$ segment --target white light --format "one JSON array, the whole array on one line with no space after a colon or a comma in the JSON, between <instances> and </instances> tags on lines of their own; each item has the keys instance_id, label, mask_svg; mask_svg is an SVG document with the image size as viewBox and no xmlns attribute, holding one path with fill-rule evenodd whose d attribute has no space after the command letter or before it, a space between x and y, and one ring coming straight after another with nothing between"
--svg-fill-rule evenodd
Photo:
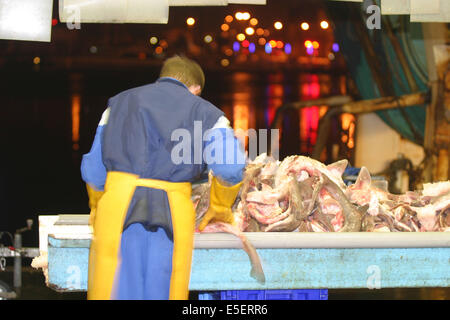
<instances>
[{"instance_id":1,"label":"white light","mask_svg":"<svg viewBox=\"0 0 450 320\"><path fill-rule=\"evenodd\" d=\"M169 9L168 0L154 0L150 1L144 0L98 0L94 1L90 0L59 0L59 14L61 22L78 23L160 23L164 24L168 22L168 15Z\"/></svg>"},{"instance_id":2,"label":"white light","mask_svg":"<svg viewBox=\"0 0 450 320\"><path fill-rule=\"evenodd\" d=\"M168 0L169 6L227 6L229 2L228 0Z\"/></svg>"},{"instance_id":3,"label":"white light","mask_svg":"<svg viewBox=\"0 0 450 320\"><path fill-rule=\"evenodd\" d=\"M207 35L204 37L204 41L207 43L213 42L211 41L213 40L211 35Z\"/></svg>"},{"instance_id":4,"label":"white light","mask_svg":"<svg viewBox=\"0 0 450 320\"><path fill-rule=\"evenodd\" d=\"M51 38L52 16L53 0L21 0L17 1L0 0L0 39L35 41L50 42Z\"/></svg>"}]
</instances>

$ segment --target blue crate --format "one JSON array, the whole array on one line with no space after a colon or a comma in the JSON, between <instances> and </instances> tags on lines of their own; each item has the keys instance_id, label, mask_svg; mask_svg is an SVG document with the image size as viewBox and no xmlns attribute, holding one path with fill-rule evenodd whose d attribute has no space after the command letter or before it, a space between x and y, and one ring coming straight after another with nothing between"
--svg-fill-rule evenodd
<instances>
[{"instance_id":1,"label":"blue crate","mask_svg":"<svg viewBox=\"0 0 450 320\"><path fill-rule=\"evenodd\" d=\"M293 290L233 290L210 292L203 292L199 293L198 298L200 300L328 300L328 289L295 289Z\"/></svg>"}]
</instances>

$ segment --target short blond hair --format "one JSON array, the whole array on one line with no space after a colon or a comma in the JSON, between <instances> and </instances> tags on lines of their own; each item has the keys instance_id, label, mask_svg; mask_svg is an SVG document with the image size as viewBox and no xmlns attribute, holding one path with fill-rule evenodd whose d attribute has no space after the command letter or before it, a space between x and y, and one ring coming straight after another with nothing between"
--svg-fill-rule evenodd
<instances>
[{"instance_id":1,"label":"short blond hair","mask_svg":"<svg viewBox=\"0 0 450 320\"><path fill-rule=\"evenodd\" d=\"M205 77L202 69L199 64L192 60L182 56L177 55L166 60L163 65L160 73L160 77L171 77L176 79L182 82L188 87L195 85L199 85L203 89L205 82Z\"/></svg>"}]
</instances>

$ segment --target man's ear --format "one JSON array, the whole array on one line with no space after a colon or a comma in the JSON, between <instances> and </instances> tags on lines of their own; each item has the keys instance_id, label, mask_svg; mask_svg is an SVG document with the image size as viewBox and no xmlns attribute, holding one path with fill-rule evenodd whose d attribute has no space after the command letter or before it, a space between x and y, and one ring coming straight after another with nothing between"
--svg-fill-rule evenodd
<instances>
[{"instance_id":1,"label":"man's ear","mask_svg":"<svg viewBox=\"0 0 450 320\"><path fill-rule=\"evenodd\" d=\"M201 94L201 86L199 85L192 85L188 88L191 93L198 96Z\"/></svg>"}]
</instances>

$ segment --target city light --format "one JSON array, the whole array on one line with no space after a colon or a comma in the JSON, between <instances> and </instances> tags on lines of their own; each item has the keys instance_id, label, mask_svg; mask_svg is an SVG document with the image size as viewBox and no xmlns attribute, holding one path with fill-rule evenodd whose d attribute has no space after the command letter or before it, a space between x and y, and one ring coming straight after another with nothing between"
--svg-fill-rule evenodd
<instances>
[{"instance_id":1,"label":"city light","mask_svg":"<svg viewBox=\"0 0 450 320\"><path fill-rule=\"evenodd\" d=\"M249 27L245 29L245 33L248 35L253 35L255 32L254 28L250 27Z\"/></svg>"},{"instance_id":2,"label":"city light","mask_svg":"<svg viewBox=\"0 0 450 320\"><path fill-rule=\"evenodd\" d=\"M286 45L285 43L285 52L286 54L290 54L292 51L292 49L291 44L287 43Z\"/></svg>"},{"instance_id":3,"label":"city light","mask_svg":"<svg viewBox=\"0 0 450 320\"><path fill-rule=\"evenodd\" d=\"M332 48L332 49L334 52L338 52L340 48L339 49L339 44L337 43L333 43Z\"/></svg>"},{"instance_id":4,"label":"city light","mask_svg":"<svg viewBox=\"0 0 450 320\"><path fill-rule=\"evenodd\" d=\"M283 48L284 44L282 41L277 41L276 43L276 47L280 49Z\"/></svg>"},{"instance_id":5,"label":"city light","mask_svg":"<svg viewBox=\"0 0 450 320\"><path fill-rule=\"evenodd\" d=\"M280 30L283 28L283 24L279 21L275 22L274 25L275 29Z\"/></svg>"},{"instance_id":6,"label":"city light","mask_svg":"<svg viewBox=\"0 0 450 320\"><path fill-rule=\"evenodd\" d=\"M236 12L235 17L238 20L249 20L251 16L250 15L248 12Z\"/></svg>"},{"instance_id":7,"label":"city light","mask_svg":"<svg viewBox=\"0 0 450 320\"><path fill-rule=\"evenodd\" d=\"M270 44L268 43L266 43L265 48L265 52L269 54L272 52L272 48Z\"/></svg>"},{"instance_id":8,"label":"city light","mask_svg":"<svg viewBox=\"0 0 450 320\"><path fill-rule=\"evenodd\" d=\"M306 50L307 54L312 55L314 53L314 49L312 45L310 46L308 46Z\"/></svg>"},{"instance_id":9,"label":"city light","mask_svg":"<svg viewBox=\"0 0 450 320\"><path fill-rule=\"evenodd\" d=\"M40 64L40 60L41 62L40 57L36 57L33 59L33 63L36 65Z\"/></svg>"},{"instance_id":10,"label":"city light","mask_svg":"<svg viewBox=\"0 0 450 320\"><path fill-rule=\"evenodd\" d=\"M150 44L154 45L158 42L158 38L154 36L150 38Z\"/></svg>"},{"instance_id":11,"label":"city light","mask_svg":"<svg viewBox=\"0 0 450 320\"><path fill-rule=\"evenodd\" d=\"M233 20L233 16L229 15L228 14L225 18L225 20L227 23L231 23Z\"/></svg>"},{"instance_id":12,"label":"city light","mask_svg":"<svg viewBox=\"0 0 450 320\"><path fill-rule=\"evenodd\" d=\"M242 46L245 48L249 47L249 43L250 44L248 40L245 40L242 42Z\"/></svg>"},{"instance_id":13,"label":"city light","mask_svg":"<svg viewBox=\"0 0 450 320\"><path fill-rule=\"evenodd\" d=\"M258 40L258 44L261 45L265 45L266 43L266 39L264 38L259 38Z\"/></svg>"},{"instance_id":14,"label":"city light","mask_svg":"<svg viewBox=\"0 0 450 320\"><path fill-rule=\"evenodd\" d=\"M207 43L213 42L211 41L213 40L211 35L206 35L204 38L204 42Z\"/></svg>"},{"instance_id":15,"label":"city light","mask_svg":"<svg viewBox=\"0 0 450 320\"><path fill-rule=\"evenodd\" d=\"M312 45L314 49L318 49L319 47L319 43L317 41L313 41L312 44Z\"/></svg>"},{"instance_id":16,"label":"city light","mask_svg":"<svg viewBox=\"0 0 450 320\"><path fill-rule=\"evenodd\" d=\"M324 20L320 22L320 25L322 29L326 29L330 26L329 25L327 21Z\"/></svg>"},{"instance_id":17,"label":"city light","mask_svg":"<svg viewBox=\"0 0 450 320\"><path fill-rule=\"evenodd\" d=\"M260 28L258 28L256 29L256 33L258 36L262 36L264 33L264 29Z\"/></svg>"},{"instance_id":18,"label":"city light","mask_svg":"<svg viewBox=\"0 0 450 320\"><path fill-rule=\"evenodd\" d=\"M310 40L306 40L304 44L306 48L312 47L313 45L311 41Z\"/></svg>"},{"instance_id":19,"label":"city light","mask_svg":"<svg viewBox=\"0 0 450 320\"><path fill-rule=\"evenodd\" d=\"M250 53L254 53L256 49L256 47L254 43L250 43L248 49Z\"/></svg>"},{"instance_id":20,"label":"city light","mask_svg":"<svg viewBox=\"0 0 450 320\"><path fill-rule=\"evenodd\" d=\"M225 58L221 60L221 64L223 67L227 67L230 63L228 59Z\"/></svg>"},{"instance_id":21,"label":"city light","mask_svg":"<svg viewBox=\"0 0 450 320\"><path fill-rule=\"evenodd\" d=\"M244 41L245 39L245 35L243 33L239 33L236 37L237 40L240 41Z\"/></svg>"},{"instance_id":22,"label":"city light","mask_svg":"<svg viewBox=\"0 0 450 320\"><path fill-rule=\"evenodd\" d=\"M221 26L221 30L225 32L229 30L229 28L230 28L228 24L222 24Z\"/></svg>"},{"instance_id":23,"label":"city light","mask_svg":"<svg viewBox=\"0 0 450 320\"><path fill-rule=\"evenodd\" d=\"M159 46L155 49L155 53L157 54L161 54L163 52L163 48L160 46Z\"/></svg>"},{"instance_id":24,"label":"city light","mask_svg":"<svg viewBox=\"0 0 450 320\"><path fill-rule=\"evenodd\" d=\"M186 20L187 25L192 26L196 23L194 22L196 22L194 18L190 17Z\"/></svg>"},{"instance_id":25,"label":"city light","mask_svg":"<svg viewBox=\"0 0 450 320\"><path fill-rule=\"evenodd\" d=\"M307 22L303 22L302 24L301 22L301 29L306 31L307 30L309 29L309 24Z\"/></svg>"},{"instance_id":26,"label":"city light","mask_svg":"<svg viewBox=\"0 0 450 320\"><path fill-rule=\"evenodd\" d=\"M277 42L275 40L271 40L270 39L269 44L271 47L271 48L275 48L277 46Z\"/></svg>"},{"instance_id":27,"label":"city light","mask_svg":"<svg viewBox=\"0 0 450 320\"><path fill-rule=\"evenodd\" d=\"M240 46L239 42L235 41L233 44L233 50L236 52L240 50Z\"/></svg>"},{"instance_id":28,"label":"city light","mask_svg":"<svg viewBox=\"0 0 450 320\"><path fill-rule=\"evenodd\" d=\"M252 18L250 21L250 23L252 26L256 26L258 24L258 20L256 18Z\"/></svg>"}]
</instances>

